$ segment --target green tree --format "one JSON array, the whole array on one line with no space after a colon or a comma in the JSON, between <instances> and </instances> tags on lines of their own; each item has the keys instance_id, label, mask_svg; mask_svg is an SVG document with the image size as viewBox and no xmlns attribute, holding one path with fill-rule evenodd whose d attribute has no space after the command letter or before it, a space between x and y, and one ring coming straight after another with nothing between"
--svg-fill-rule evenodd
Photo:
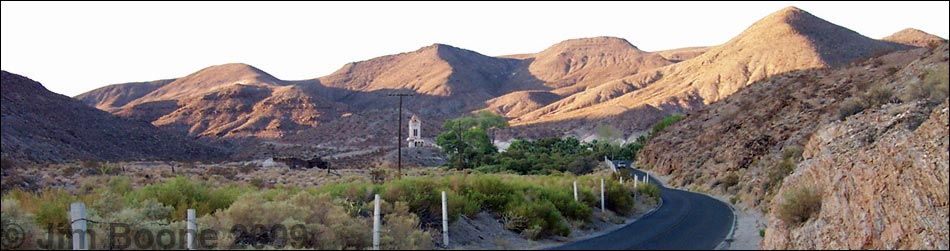
<instances>
[{"instance_id":1,"label":"green tree","mask_svg":"<svg viewBox=\"0 0 950 251\"><path fill-rule=\"evenodd\" d=\"M497 149L494 145L492 139L489 135L489 131L508 127L507 121L503 118L490 112L484 111L480 111L473 117L462 117L455 119L446 120L443 124L441 128L443 132L436 138L436 142L449 157L448 165L457 169L471 168L486 165L493 164L493 154L497 153Z\"/></svg>"}]
</instances>

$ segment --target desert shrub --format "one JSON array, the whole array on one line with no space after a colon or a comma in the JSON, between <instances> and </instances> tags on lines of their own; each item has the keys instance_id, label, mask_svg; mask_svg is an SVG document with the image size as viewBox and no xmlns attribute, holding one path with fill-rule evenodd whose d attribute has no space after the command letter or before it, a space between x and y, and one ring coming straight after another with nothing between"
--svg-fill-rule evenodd
<instances>
[{"instance_id":1,"label":"desert shrub","mask_svg":"<svg viewBox=\"0 0 950 251\"><path fill-rule=\"evenodd\" d=\"M383 168L375 168L370 170L370 175L373 182L373 183L380 184L384 183L389 175L387 169Z\"/></svg>"},{"instance_id":2,"label":"desert shrub","mask_svg":"<svg viewBox=\"0 0 950 251\"><path fill-rule=\"evenodd\" d=\"M639 184L637 188L637 193L641 195L649 196L649 197L653 198L654 202L658 203L660 199L660 191L659 187L653 184Z\"/></svg>"},{"instance_id":3,"label":"desert shrub","mask_svg":"<svg viewBox=\"0 0 950 251\"><path fill-rule=\"evenodd\" d=\"M94 169L98 170L101 166L102 165L98 160L94 160L90 159L91 160L85 160L81 161L80 166L85 169Z\"/></svg>"},{"instance_id":4,"label":"desert shrub","mask_svg":"<svg viewBox=\"0 0 950 251\"><path fill-rule=\"evenodd\" d=\"M118 175L121 168L118 164L109 162L103 163L96 160L85 160L80 162L80 170L82 174L87 175Z\"/></svg>"},{"instance_id":5,"label":"desert shrub","mask_svg":"<svg viewBox=\"0 0 950 251\"><path fill-rule=\"evenodd\" d=\"M531 201L519 202L511 207L505 214L505 219L513 219L505 222L506 228L520 233L526 238L535 240L552 235L566 236L570 234L569 227L558 210L551 202L542 200L538 201Z\"/></svg>"},{"instance_id":6,"label":"desert shrub","mask_svg":"<svg viewBox=\"0 0 950 251\"><path fill-rule=\"evenodd\" d=\"M873 87L868 91L866 95L867 97L867 101L871 107L876 107L880 106L884 104L891 103L893 99L893 91L890 89L879 85Z\"/></svg>"},{"instance_id":7,"label":"desert shrub","mask_svg":"<svg viewBox=\"0 0 950 251\"><path fill-rule=\"evenodd\" d=\"M630 191L629 191L617 182L612 180L605 183L605 189L606 187L605 196L607 201L606 206L608 210L611 210L621 215L628 215L634 207L634 201Z\"/></svg>"},{"instance_id":8,"label":"desert shrub","mask_svg":"<svg viewBox=\"0 0 950 251\"><path fill-rule=\"evenodd\" d=\"M741 203L741 198L736 195L734 195L730 197L730 204L737 205L740 201Z\"/></svg>"},{"instance_id":9,"label":"desert shrub","mask_svg":"<svg viewBox=\"0 0 950 251\"><path fill-rule=\"evenodd\" d=\"M230 180L233 180L236 176L238 171L233 168L226 167L220 166L212 166L207 169L206 170L206 174L211 175L218 175L222 177L224 177Z\"/></svg>"},{"instance_id":10,"label":"desert shrub","mask_svg":"<svg viewBox=\"0 0 950 251\"><path fill-rule=\"evenodd\" d=\"M138 209L141 213L142 219L149 221L156 221L166 219L172 216L173 211L174 213L174 208L163 204L154 199L148 199L140 203Z\"/></svg>"},{"instance_id":11,"label":"desert shrub","mask_svg":"<svg viewBox=\"0 0 950 251\"><path fill-rule=\"evenodd\" d=\"M785 177L791 174L794 170L795 166L794 162L790 159L786 158L778 162L773 168L769 170L768 179L766 185L767 190L772 190L776 188L781 184Z\"/></svg>"},{"instance_id":12,"label":"desert shrub","mask_svg":"<svg viewBox=\"0 0 950 251\"><path fill-rule=\"evenodd\" d=\"M671 125L676 122L683 119L685 116L681 114L675 114L673 115L663 119L654 125L650 134L653 135L663 130Z\"/></svg>"},{"instance_id":13,"label":"desert shrub","mask_svg":"<svg viewBox=\"0 0 950 251\"><path fill-rule=\"evenodd\" d=\"M821 210L821 196L817 189L810 187L799 187L786 192L783 202L779 204L775 213L777 218L778 218L790 226L798 226L811 218L815 214Z\"/></svg>"},{"instance_id":14,"label":"desert shrub","mask_svg":"<svg viewBox=\"0 0 950 251\"><path fill-rule=\"evenodd\" d=\"M182 163L181 161L182 168L187 169L192 169L197 168L197 163L194 161L183 161Z\"/></svg>"},{"instance_id":15,"label":"desert shrub","mask_svg":"<svg viewBox=\"0 0 950 251\"><path fill-rule=\"evenodd\" d=\"M478 212L482 211L482 203L485 196L481 193L472 189L470 185L466 183L454 185L450 183L448 188L445 190L447 198L447 205L450 211L449 220L453 222L457 220L460 215L465 215L469 217L474 217ZM446 177L449 178L460 178L458 177Z\"/></svg>"},{"instance_id":16,"label":"desert shrub","mask_svg":"<svg viewBox=\"0 0 950 251\"><path fill-rule=\"evenodd\" d=\"M367 211L363 206L372 202L377 186L366 183L368 182L351 181L335 184L327 185L317 190L317 193L322 193L327 194L331 197L339 201L345 209L348 214L352 216L359 215L368 215L372 211Z\"/></svg>"},{"instance_id":17,"label":"desert shrub","mask_svg":"<svg viewBox=\"0 0 950 251\"><path fill-rule=\"evenodd\" d=\"M147 231L146 233L153 235L161 231L172 231L176 233L181 229L185 228L183 219L178 219L178 221L168 221L167 218L173 212L173 208L160 204L152 198L144 202L129 207L123 208L114 213L105 214L92 210L87 212L87 218L97 221L122 223L126 226L118 226L122 229L117 232L127 232L130 236L134 236L137 232ZM91 243L93 249L117 249L121 248L142 249L165 249L174 248L179 249L184 248L184 243L176 238L174 242L163 235L162 246L155 240L151 245L139 246L145 242L138 242L128 243L111 237L105 234L110 232L111 224L90 224L88 228L98 234L91 236L95 239Z\"/></svg>"},{"instance_id":18,"label":"desert shrub","mask_svg":"<svg viewBox=\"0 0 950 251\"><path fill-rule=\"evenodd\" d=\"M739 177L736 173L732 172L722 178L720 181L721 184L724 189L727 189L736 185L739 183Z\"/></svg>"},{"instance_id":19,"label":"desert shrub","mask_svg":"<svg viewBox=\"0 0 950 251\"><path fill-rule=\"evenodd\" d=\"M872 66L877 67L881 66L885 63L883 59L878 57L876 57L872 59Z\"/></svg>"},{"instance_id":20,"label":"desert shrub","mask_svg":"<svg viewBox=\"0 0 950 251\"><path fill-rule=\"evenodd\" d=\"M370 234L371 222L361 219L359 215L350 215L340 200L334 200L327 193L301 192L289 198L290 204L303 210L302 219L286 219L283 224L287 226L292 226L291 222L297 221L306 225L308 231L312 234L311 238L303 243L299 243L309 248L320 249L363 249L371 245L371 238Z\"/></svg>"},{"instance_id":21,"label":"desert shrub","mask_svg":"<svg viewBox=\"0 0 950 251\"><path fill-rule=\"evenodd\" d=\"M942 63L933 68L929 69L921 76L921 80L911 83L901 97L901 100L905 102L910 102L918 100L925 100L932 104L939 104L948 97L948 93L950 93L950 81L948 81L948 63Z\"/></svg>"},{"instance_id":22,"label":"desert shrub","mask_svg":"<svg viewBox=\"0 0 950 251\"><path fill-rule=\"evenodd\" d=\"M839 120L844 121L848 117L855 114L859 113L867 108L868 106L867 102L862 99L858 97L849 97L840 103L839 110Z\"/></svg>"},{"instance_id":23,"label":"desert shrub","mask_svg":"<svg viewBox=\"0 0 950 251\"><path fill-rule=\"evenodd\" d=\"M267 185L265 181L262 178L256 177L249 179L249 183L253 186L257 188L262 189Z\"/></svg>"},{"instance_id":24,"label":"desert shrub","mask_svg":"<svg viewBox=\"0 0 950 251\"><path fill-rule=\"evenodd\" d=\"M258 164L254 163L247 163L243 165L241 165L237 168L239 173L245 174L250 173L257 170L258 166Z\"/></svg>"},{"instance_id":25,"label":"desert shrub","mask_svg":"<svg viewBox=\"0 0 950 251\"><path fill-rule=\"evenodd\" d=\"M570 219L579 220L590 222L592 218L593 209L585 205L578 201L575 201L573 197L572 191L565 189L558 189L544 188L541 192L541 198L551 202L562 214L564 216ZM621 198L624 196L611 193L612 192L619 191L619 189L608 189L608 197L614 197ZM623 208L621 205L616 208ZM628 193L626 197L630 197ZM612 204L608 206L614 206ZM613 203L613 198L611 200Z\"/></svg>"},{"instance_id":26,"label":"desert shrub","mask_svg":"<svg viewBox=\"0 0 950 251\"><path fill-rule=\"evenodd\" d=\"M428 178L411 177L413 178L405 178L387 183L382 189L380 196L387 201L398 201L407 203L409 210L419 216L423 222L435 222L439 220L441 216L441 192L440 185ZM458 212L453 212L456 216L457 217Z\"/></svg>"},{"instance_id":27,"label":"desert shrub","mask_svg":"<svg viewBox=\"0 0 950 251\"><path fill-rule=\"evenodd\" d=\"M144 201L148 199L154 199L163 204L175 208L175 212L171 216L169 220L181 219L185 217L186 210L190 208L195 209L198 215L202 215L210 213L216 210L227 208L242 194L246 192L248 188L243 188L232 186L227 186L219 188L209 188L207 184L179 176L164 183L150 185L146 186L130 195L134 201Z\"/></svg>"},{"instance_id":28,"label":"desert shrub","mask_svg":"<svg viewBox=\"0 0 950 251\"><path fill-rule=\"evenodd\" d=\"M482 175L472 180L472 188L484 197L480 199L483 208L492 210L500 213L506 209L508 203L517 199L517 195L513 186L504 184L500 177L493 175Z\"/></svg>"},{"instance_id":29,"label":"desert shrub","mask_svg":"<svg viewBox=\"0 0 950 251\"><path fill-rule=\"evenodd\" d=\"M18 246L9 248L20 249L37 249L34 237L39 234L38 229L35 224L32 216L21 208L18 201L13 199L4 199L0 204L0 221L6 232L9 225L14 224L22 229L23 242ZM7 242L7 236L4 236L4 241ZM8 248L6 243L4 243L4 248Z\"/></svg>"},{"instance_id":30,"label":"desert shrub","mask_svg":"<svg viewBox=\"0 0 950 251\"><path fill-rule=\"evenodd\" d=\"M886 70L887 75L892 76L898 72L900 70L896 67L888 67Z\"/></svg>"},{"instance_id":31,"label":"desert shrub","mask_svg":"<svg viewBox=\"0 0 950 251\"><path fill-rule=\"evenodd\" d=\"M244 226L244 228L234 232L235 236L235 243L239 245L250 246L270 245L275 244L276 239L275 236L278 226L288 219L301 220L305 220L310 212L285 200L275 201L267 201L261 193L252 193L240 197L226 210L222 211L222 215L230 218L234 225ZM258 228L255 226L263 226L263 228Z\"/></svg>"},{"instance_id":32,"label":"desert shrub","mask_svg":"<svg viewBox=\"0 0 950 251\"><path fill-rule=\"evenodd\" d=\"M793 145L788 146L783 149L783 159L787 159L796 161L801 160L804 150L802 146L797 144L793 144Z\"/></svg>"},{"instance_id":33,"label":"desert shrub","mask_svg":"<svg viewBox=\"0 0 950 251\"><path fill-rule=\"evenodd\" d=\"M380 237L380 248L388 250L393 249L403 250L416 249L422 249L424 250L433 248L432 236L420 228L420 222L417 216L409 212L409 208L405 203L399 202L395 202L392 213L382 216L386 224L382 228L382 233Z\"/></svg>"},{"instance_id":34,"label":"desert shrub","mask_svg":"<svg viewBox=\"0 0 950 251\"><path fill-rule=\"evenodd\" d=\"M103 189L98 192L96 197L89 206L93 209L97 211L101 215L110 215L117 212L123 208L124 208L124 198L112 191L107 189Z\"/></svg>"},{"instance_id":35,"label":"desert shrub","mask_svg":"<svg viewBox=\"0 0 950 251\"><path fill-rule=\"evenodd\" d=\"M15 188L9 195L18 202L21 209L28 213L32 214L37 225L43 228L53 227L58 234L65 234L69 231L68 226L69 222L68 213L69 207L71 203L80 201L77 197L70 194L64 190L48 188L39 193L24 192Z\"/></svg>"}]
</instances>

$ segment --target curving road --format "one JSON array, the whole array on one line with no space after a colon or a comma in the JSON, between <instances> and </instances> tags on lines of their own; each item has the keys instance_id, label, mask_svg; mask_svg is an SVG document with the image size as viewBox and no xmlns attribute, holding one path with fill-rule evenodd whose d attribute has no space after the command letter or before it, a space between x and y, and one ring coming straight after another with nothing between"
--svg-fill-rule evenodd
<instances>
[{"instance_id":1,"label":"curving road","mask_svg":"<svg viewBox=\"0 0 950 251\"><path fill-rule=\"evenodd\" d=\"M679 190L665 188L651 176L650 183L658 185L661 190L662 206L650 215L645 216L630 224L614 231L600 236L551 248L553 250L633 250L638 249L659 250L675 250L714 249L724 240L731 230L734 222L734 215L729 206L720 201L705 195ZM629 170L641 177L646 174L638 170Z\"/></svg>"}]
</instances>

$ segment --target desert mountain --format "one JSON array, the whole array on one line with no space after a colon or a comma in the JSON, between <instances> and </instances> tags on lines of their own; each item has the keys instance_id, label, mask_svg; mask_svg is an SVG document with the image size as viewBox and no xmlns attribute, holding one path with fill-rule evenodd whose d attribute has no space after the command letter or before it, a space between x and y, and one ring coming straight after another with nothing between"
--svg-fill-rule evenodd
<instances>
[{"instance_id":1,"label":"desert mountain","mask_svg":"<svg viewBox=\"0 0 950 251\"><path fill-rule=\"evenodd\" d=\"M353 63L349 63L330 75L319 78L320 85L328 87L329 98L335 101L351 105L360 110L390 108L395 102L379 102L394 99L385 95L396 92L414 94L411 102L405 102L405 108L433 117L456 116L470 107L474 107L488 100L510 92L545 88L538 80L527 74L517 74L524 64L523 60L490 57L472 51L441 44L434 44L411 52L389 55Z\"/></svg>"},{"instance_id":2,"label":"desert mountain","mask_svg":"<svg viewBox=\"0 0 950 251\"><path fill-rule=\"evenodd\" d=\"M342 105L323 99L313 84L289 82L278 79L252 66L244 64L226 64L206 68L182 78L146 83L115 85L94 90L76 97L86 103L122 116L149 122L155 125L201 137L247 137L278 138L291 131L312 127L329 119L327 116L338 116L338 111L346 108Z\"/></svg>"},{"instance_id":3,"label":"desert mountain","mask_svg":"<svg viewBox=\"0 0 950 251\"><path fill-rule=\"evenodd\" d=\"M347 64L332 74L320 78L320 82L329 87L366 92L381 90L404 90L423 95L446 97L468 92L476 96L493 97L505 92L507 76L503 74L512 70L517 60L502 59L485 56L475 52L441 44L434 44L411 52L385 56L364 61Z\"/></svg>"},{"instance_id":4,"label":"desert mountain","mask_svg":"<svg viewBox=\"0 0 950 251\"><path fill-rule=\"evenodd\" d=\"M795 7L787 7L756 22L740 34L724 44L711 48L703 54L682 62L615 80L590 90L572 95L552 104L512 120L517 125L572 120L599 120L614 117L639 117L635 115L622 115L638 107L653 107L671 113L697 108L717 101L756 81L778 74L797 70L818 68L842 65L859 58L872 56L875 52L879 53L907 48L906 46L870 39L855 32L828 22ZM636 130L646 128L630 128Z\"/></svg>"},{"instance_id":5,"label":"desert mountain","mask_svg":"<svg viewBox=\"0 0 950 251\"><path fill-rule=\"evenodd\" d=\"M946 41L946 39L924 32L920 30L911 28L907 28L891 35L886 37L882 38L882 40L911 46L920 47L926 47L933 43L938 43Z\"/></svg>"},{"instance_id":6,"label":"desert mountain","mask_svg":"<svg viewBox=\"0 0 950 251\"><path fill-rule=\"evenodd\" d=\"M347 64L332 74L317 79L293 82L280 80L254 67L243 64L230 64L208 67L188 76L170 81L116 85L101 88L76 97L86 103L122 116L148 121L158 126L176 129L196 136L281 138L288 133L314 127L337 118L348 111L391 110L397 101L385 95L396 92L415 94L403 104L406 110L437 121L481 109L487 109L515 117L558 100L563 96L555 93L572 93L597 86L608 80L667 65L668 61L658 55L641 51L622 38L598 37L564 41L541 52L518 58L489 57L475 52L442 44L434 44L415 51L385 56Z\"/></svg>"},{"instance_id":7,"label":"desert mountain","mask_svg":"<svg viewBox=\"0 0 950 251\"><path fill-rule=\"evenodd\" d=\"M230 64L211 66L189 75L178 79L153 91L129 104L132 105L157 101L170 100L176 100L191 96L197 93L207 93L219 88L237 85L254 86L283 85L284 83L271 75L252 66L244 64L234 63Z\"/></svg>"},{"instance_id":8,"label":"desert mountain","mask_svg":"<svg viewBox=\"0 0 950 251\"><path fill-rule=\"evenodd\" d=\"M624 39L612 37L595 37L567 40L554 45L535 55L528 69L532 75L544 82L547 87L555 88L554 93L561 95L569 95L606 82L612 80L668 65L672 63L659 55L642 51Z\"/></svg>"},{"instance_id":9,"label":"desert mountain","mask_svg":"<svg viewBox=\"0 0 950 251\"><path fill-rule=\"evenodd\" d=\"M167 159L183 160L192 159L212 159L225 157L221 151L177 135L167 133L145 122L135 121L115 116L88 106L74 99L50 92L39 83L22 76L2 71L2 156L16 159L24 159L41 162L57 162L69 160L122 160Z\"/></svg>"}]
</instances>

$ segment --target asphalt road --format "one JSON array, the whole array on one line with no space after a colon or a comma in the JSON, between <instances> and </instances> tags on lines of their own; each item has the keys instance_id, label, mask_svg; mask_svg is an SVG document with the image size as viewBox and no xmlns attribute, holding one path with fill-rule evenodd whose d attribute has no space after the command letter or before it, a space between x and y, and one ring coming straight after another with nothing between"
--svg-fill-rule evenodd
<instances>
[{"instance_id":1,"label":"asphalt road","mask_svg":"<svg viewBox=\"0 0 950 251\"><path fill-rule=\"evenodd\" d=\"M663 205L652 214L641 218L635 222L607 234L592 238L575 242L552 248L554 250L678 250L714 249L725 239L733 226L734 216L729 206L720 201L705 195L685 191L666 188L660 185ZM630 170L642 178L643 172ZM650 184L661 184L651 177Z\"/></svg>"}]
</instances>

